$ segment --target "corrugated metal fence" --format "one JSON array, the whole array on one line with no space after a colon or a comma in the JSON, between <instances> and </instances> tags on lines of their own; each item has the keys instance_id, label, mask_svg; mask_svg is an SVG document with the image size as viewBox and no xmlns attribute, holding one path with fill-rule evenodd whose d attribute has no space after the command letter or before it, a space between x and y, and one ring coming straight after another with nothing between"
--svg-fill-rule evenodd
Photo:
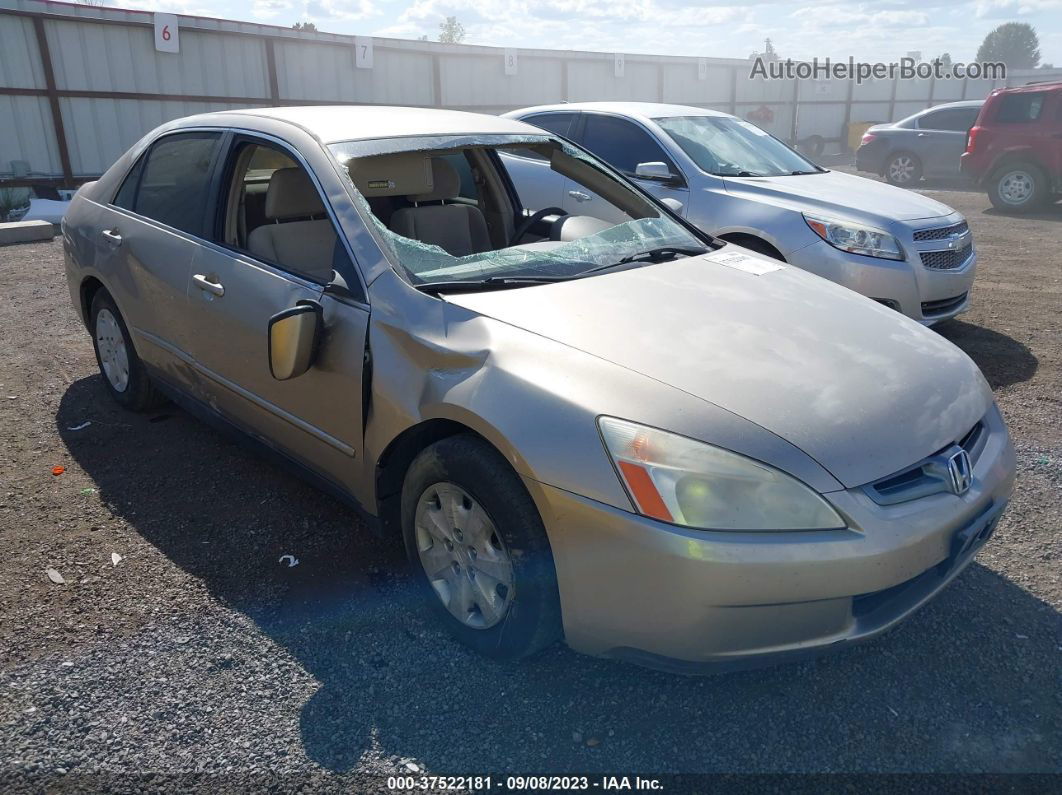
<instances>
[{"instance_id":1,"label":"corrugated metal fence","mask_svg":"<svg viewBox=\"0 0 1062 795\"><path fill-rule=\"evenodd\" d=\"M642 100L708 107L747 117L781 138L795 142L818 138L841 146L849 122L894 120L939 102L982 97L1002 82L966 80L876 80L858 85L850 81L767 81L749 78L750 61L742 60L521 49L516 52L516 74L506 74L505 49L374 38L371 69L356 66L354 37L192 16L179 17L179 54L156 51L152 13L28 0L0 0L0 185L37 184L49 181L69 186L102 173L118 155L145 132L169 119L209 110L285 104L385 104L450 108L492 113L540 103L594 100ZM1008 82L1016 84L1062 76L1062 70L1012 73Z\"/></svg>"}]
</instances>

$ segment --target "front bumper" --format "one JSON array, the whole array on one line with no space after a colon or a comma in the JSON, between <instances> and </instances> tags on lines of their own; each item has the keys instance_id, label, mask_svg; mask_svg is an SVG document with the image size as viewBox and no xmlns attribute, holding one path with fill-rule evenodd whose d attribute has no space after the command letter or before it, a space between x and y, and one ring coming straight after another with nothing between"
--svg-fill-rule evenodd
<instances>
[{"instance_id":1,"label":"front bumper","mask_svg":"<svg viewBox=\"0 0 1062 795\"><path fill-rule=\"evenodd\" d=\"M927 602L968 564L995 527L1014 485L1014 453L999 414L993 409L987 422L991 433L974 469L973 484L965 495L940 494L890 506L877 505L859 488L825 495L849 522L849 530L773 533L728 533L685 529L638 516L526 478L526 483L541 512L550 540L556 565L566 640L574 650L680 671L718 670L771 664L830 650L883 633Z\"/></svg>"},{"instance_id":2,"label":"front bumper","mask_svg":"<svg viewBox=\"0 0 1062 795\"><path fill-rule=\"evenodd\" d=\"M867 257L842 251L819 239L800 249L787 253L786 258L789 263L886 304L924 325L932 325L954 317L968 310L970 293L975 279L977 264L976 248L961 267L944 270L934 270L923 266L921 252L940 248L941 244L930 241L917 243L901 240L906 256L905 260L890 260ZM957 221L946 218L924 223L928 226L946 226Z\"/></svg>"}]
</instances>

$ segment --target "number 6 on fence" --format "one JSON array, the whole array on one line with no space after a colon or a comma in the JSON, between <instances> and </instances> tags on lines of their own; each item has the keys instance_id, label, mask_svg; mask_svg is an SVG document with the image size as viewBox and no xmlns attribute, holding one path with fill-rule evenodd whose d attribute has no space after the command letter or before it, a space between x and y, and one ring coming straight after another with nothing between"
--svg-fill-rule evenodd
<instances>
[{"instance_id":1,"label":"number 6 on fence","mask_svg":"<svg viewBox=\"0 0 1062 795\"><path fill-rule=\"evenodd\" d=\"M179 53L179 28L178 17L173 14L155 13L154 18L154 42L156 51L171 53Z\"/></svg>"}]
</instances>

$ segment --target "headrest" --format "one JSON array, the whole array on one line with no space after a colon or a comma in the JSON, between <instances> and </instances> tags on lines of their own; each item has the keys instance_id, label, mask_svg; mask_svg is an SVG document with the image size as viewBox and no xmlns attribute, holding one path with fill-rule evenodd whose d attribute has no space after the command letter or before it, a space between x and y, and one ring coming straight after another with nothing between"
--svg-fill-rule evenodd
<instances>
[{"instance_id":1,"label":"headrest","mask_svg":"<svg viewBox=\"0 0 1062 795\"><path fill-rule=\"evenodd\" d=\"M412 201L419 202L453 199L459 195L460 189L460 178L458 172L451 163L440 157L432 157L431 162L433 181L433 187L429 192L408 196Z\"/></svg>"},{"instance_id":2,"label":"headrest","mask_svg":"<svg viewBox=\"0 0 1062 795\"><path fill-rule=\"evenodd\" d=\"M431 192L434 187L431 158L424 154L403 152L392 154L352 159L347 166L356 188L367 198L394 196L412 196Z\"/></svg>"},{"instance_id":3,"label":"headrest","mask_svg":"<svg viewBox=\"0 0 1062 795\"><path fill-rule=\"evenodd\" d=\"M296 217L318 215L325 212L325 208L315 187L307 175L300 167L278 169L273 172L267 189L264 210L266 217L270 219L280 219Z\"/></svg>"}]
</instances>

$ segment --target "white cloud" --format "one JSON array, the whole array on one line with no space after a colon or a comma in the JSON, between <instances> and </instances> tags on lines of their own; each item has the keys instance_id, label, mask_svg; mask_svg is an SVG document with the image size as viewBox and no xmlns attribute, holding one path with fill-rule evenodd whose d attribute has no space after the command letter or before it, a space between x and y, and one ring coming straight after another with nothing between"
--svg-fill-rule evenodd
<instances>
[{"instance_id":1,"label":"white cloud","mask_svg":"<svg viewBox=\"0 0 1062 795\"><path fill-rule=\"evenodd\" d=\"M981 18L1009 18L1015 16L1029 16L1040 12L1062 10L1062 0L979 0L976 5L976 17Z\"/></svg>"},{"instance_id":2,"label":"white cloud","mask_svg":"<svg viewBox=\"0 0 1062 795\"><path fill-rule=\"evenodd\" d=\"M381 12L371 0L308 0L305 4L305 16L312 20L345 20L358 21L381 15Z\"/></svg>"}]
</instances>

